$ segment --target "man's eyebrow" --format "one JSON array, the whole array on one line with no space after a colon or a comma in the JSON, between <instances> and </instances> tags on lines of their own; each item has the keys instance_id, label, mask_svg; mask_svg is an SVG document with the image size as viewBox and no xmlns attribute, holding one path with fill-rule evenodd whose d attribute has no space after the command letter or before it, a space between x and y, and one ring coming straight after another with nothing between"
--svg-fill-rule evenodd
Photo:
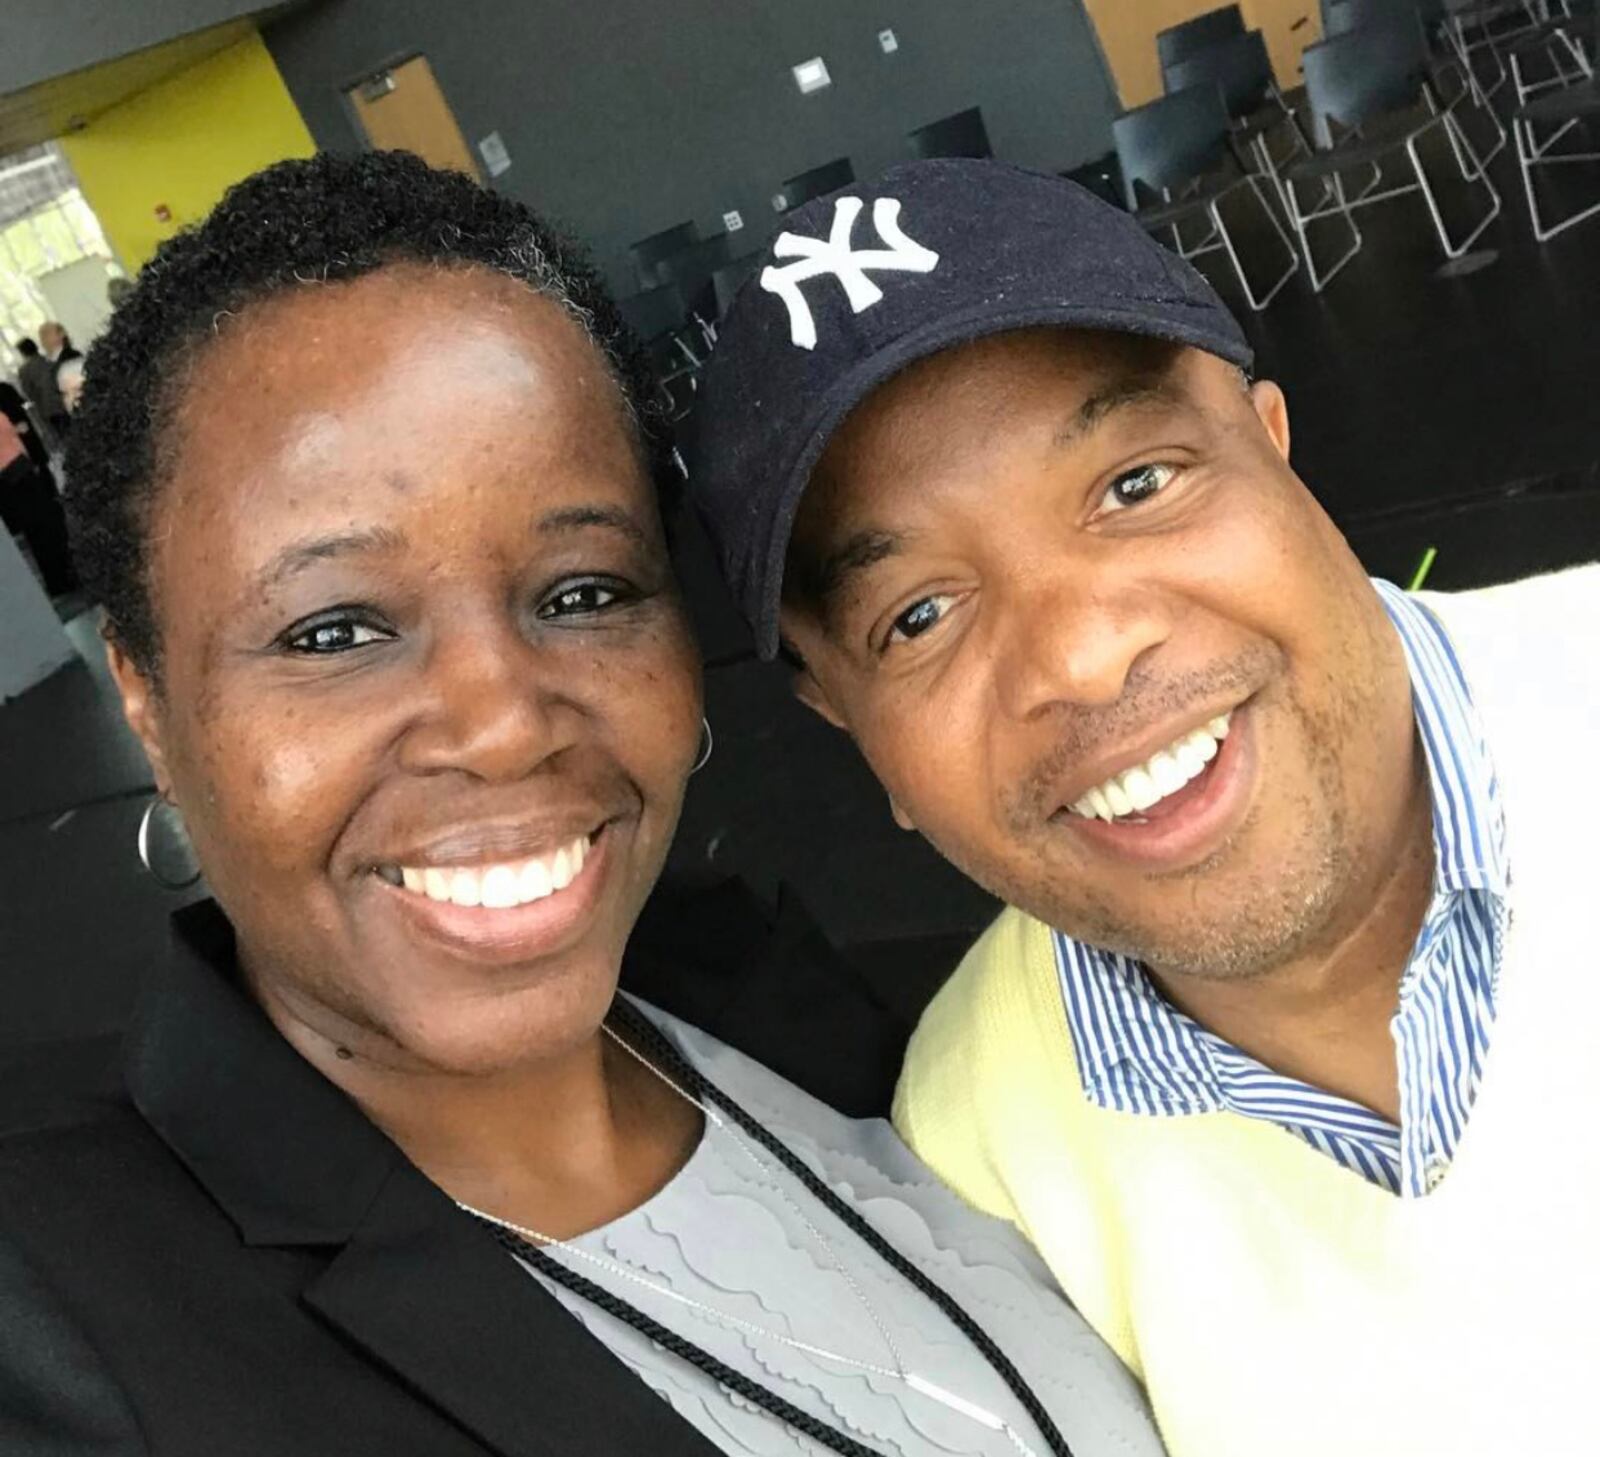
<instances>
[{"instance_id":1,"label":"man's eyebrow","mask_svg":"<svg viewBox=\"0 0 1600 1457\"><path fill-rule=\"evenodd\" d=\"M1056 434L1056 445L1071 445L1091 433L1108 418L1125 410L1152 405L1174 408L1187 402L1185 394L1167 376L1143 373L1122 376L1090 394Z\"/></svg>"},{"instance_id":2,"label":"man's eyebrow","mask_svg":"<svg viewBox=\"0 0 1600 1457\"><path fill-rule=\"evenodd\" d=\"M396 552L405 548L407 541L403 533L382 525L303 539L292 543L277 552L257 576L261 587L273 587L315 563L351 554Z\"/></svg>"},{"instance_id":3,"label":"man's eyebrow","mask_svg":"<svg viewBox=\"0 0 1600 1457\"><path fill-rule=\"evenodd\" d=\"M617 531L638 546L644 547L650 545L650 537L646 530L629 512L615 507L595 504L560 508L542 516L536 526L540 534L555 534L597 527Z\"/></svg>"},{"instance_id":4,"label":"man's eyebrow","mask_svg":"<svg viewBox=\"0 0 1600 1457\"><path fill-rule=\"evenodd\" d=\"M853 534L821 560L813 570L806 572L801 591L826 615L829 605L850 578L860 574L904 549L907 538L902 535L878 529L864 529Z\"/></svg>"}]
</instances>

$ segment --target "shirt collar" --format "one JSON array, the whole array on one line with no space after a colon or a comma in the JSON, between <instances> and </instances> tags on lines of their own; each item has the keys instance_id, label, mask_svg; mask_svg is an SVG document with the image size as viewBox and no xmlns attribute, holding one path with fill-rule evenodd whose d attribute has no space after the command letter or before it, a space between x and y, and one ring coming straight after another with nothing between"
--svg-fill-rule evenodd
<instances>
[{"instance_id":1,"label":"shirt collar","mask_svg":"<svg viewBox=\"0 0 1600 1457\"><path fill-rule=\"evenodd\" d=\"M1483 727L1457 654L1437 616L1420 600L1385 582L1373 582L1404 649L1411 682L1414 711L1430 778L1436 864L1436 891L1476 889L1505 897L1509 889L1504 819L1499 788Z\"/></svg>"},{"instance_id":2,"label":"shirt collar","mask_svg":"<svg viewBox=\"0 0 1600 1457\"><path fill-rule=\"evenodd\" d=\"M1411 683L1414 712L1429 773L1436 859L1435 894L1427 918L1430 923L1448 913L1448 902L1458 891L1479 890L1503 898L1509 890L1504 821L1498 786L1486 740L1461 664L1440 621L1422 602L1381 579L1373 583L1403 646ZM1084 1086L1101 1102L1133 1111L1211 1111L1228 1104L1204 1030L1162 997L1138 961L1081 943L1057 931L1053 937L1069 1025Z\"/></svg>"}]
</instances>

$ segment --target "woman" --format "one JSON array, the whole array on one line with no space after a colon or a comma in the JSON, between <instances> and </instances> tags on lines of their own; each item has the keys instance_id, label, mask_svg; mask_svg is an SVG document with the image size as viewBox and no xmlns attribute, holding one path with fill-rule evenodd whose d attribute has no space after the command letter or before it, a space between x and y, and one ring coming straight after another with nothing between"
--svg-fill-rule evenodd
<instances>
[{"instance_id":1,"label":"woman","mask_svg":"<svg viewBox=\"0 0 1600 1457\"><path fill-rule=\"evenodd\" d=\"M664 549L641 380L593 277L516 205L399 154L285 163L235 188L203 228L164 247L95 349L70 459L70 503L83 569L101 598L123 703L214 893L155 982L126 1051L127 1101L80 1125L7 1140L0 1161L0 1451L167 1454L731 1453L1151 1453L1159 1450L1137 1390L1046 1281L1017 1235L961 1207L879 1124L852 1124L707 1036L615 993L628 936L661 867L703 735L697 663Z\"/></svg>"}]
</instances>

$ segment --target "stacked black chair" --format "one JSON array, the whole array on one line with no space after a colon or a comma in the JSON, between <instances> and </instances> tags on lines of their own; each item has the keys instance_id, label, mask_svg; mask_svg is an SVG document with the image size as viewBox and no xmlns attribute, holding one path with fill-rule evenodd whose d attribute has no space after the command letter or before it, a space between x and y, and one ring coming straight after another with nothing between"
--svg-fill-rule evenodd
<instances>
[{"instance_id":1,"label":"stacked black chair","mask_svg":"<svg viewBox=\"0 0 1600 1457\"><path fill-rule=\"evenodd\" d=\"M1241 171L1231 149L1230 121L1220 88L1214 84L1181 91L1123 114L1113 123L1113 134L1130 210L1151 232L1170 232L1175 251L1188 260L1215 251L1225 251L1251 310L1263 310L1296 272L1300 262L1255 176ZM1289 265L1260 296L1256 295L1220 205L1235 194L1251 196L1283 245ZM1207 234L1192 246L1184 241L1183 225L1198 217L1209 223Z\"/></svg>"},{"instance_id":2,"label":"stacked black chair","mask_svg":"<svg viewBox=\"0 0 1600 1457\"><path fill-rule=\"evenodd\" d=\"M1168 94L1202 86L1219 86L1233 127L1234 146L1253 161L1255 169L1270 178L1281 200L1280 167L1293 157L1310 153L1310 144L1293 113L1278 90L1264 39L1259 31L1248 31L1220 40L1163 67L1164 88ZM1276 154L1272 146L1274 136L1286 136L1289 145Z\"/></svg>"},{"instance_id":3,"label":"stacked black chair","mask_svg":"<svg viewBox=\"0 0 1600 1457\"><path fill-rule=\"evenodd\" d=\"M1476 101L1484 105L1506 82L1508 73L1502 56L1502 49L1505 44L1536 29L1545 18L1543 10L1544 0L1443 0L1442 29L1448 42L1462 66ZM1487 80L1478 73L1474 55L1486 52L1494 70Z\"/></svg>"},{"instance_id":4,"label":"stacked black chair","mask_svg":"<svg viewBox=\"0 0 1600 1457\"><path fill-rule=\"evenodd\" d=\"M722 233L702 239L692 223L684 223L631 245L630 251L644 292L666 285L675 285L684 302L687 318L700 333L700 351L707 351L715 340L716 305L712 285L713 273L732 259L729 235Z\"/></svg>"},{"instance_id":5,"label":"stacked black chair","mask_svg":"<svg viewBox=\"0 0 1600 1457\"><path fill-rule=\"evenodd\" d=\"M1595 59L1592 43L1592 32L1583 26L1573 11L1571 0L1561 0L1548 20L1507 47L1505 57L1516 98L1515 108L1520 109L1534 96L1547 90L1564 88L1588 79L1593 73Z\"/></svg>"},{"instance_id":6,"label":"stacked black chair","mask_svg":"<svg viewBox=\"0 0 1600 1457\"><path fill-rule=\"evenodd\" d=\"M660 400L671 419L681 419L691 407L707 349L680 286L666 282L620 300L618 306L624 320L641 343L654 375Z\"/></svg>"},{"instance_id":7,"label":"stacked black chair","mask_svg":"<svg viewBox=\"0 0 1600 1457\"><path fill-rule=\"evenodd\" d=\"M1323 0L1324 34L1333 38L1357 30L1411 25L1408 17L1414 14L1425 46L1444 14L1444 0ZM1454 113L1461 107L1471 108L1486 124L1493 139L1475 160L1483 167L1497 157L1507 144L1507 132L1493 108L1480 98L1469 67L1450 47L1440 60L1429 59L1428 72L1436 99ZM1464 167L1473 167L1458 150L1458 159Z\"/></svg>"},{"instance_id":8,"label":"stacked black chair","mask_svg":"<svg viewBox=\"0 0 1600 1457\"><path fill-rule=\"evenodd\" d=\"M1317 152L1283 170L1291 217L1315 291L1320 291L1359 251L1362 240L1351 210L1412 193L1423 195L1440 245L1448 260L1463 256L1498 214L1502 202L1453 114L1440 108L1433 94L1426 41L1414 15L1404 15L1398 22L1352 31L1308 47L1302 58ZM1484 216L1463 240L1450 238L1432 184L1418 150L1419 140L1437 128L1445 134L1464 179L1486 190L1489 205ZM1325 272L1318 271L1311 244L1311 224L1337 218L1348 230L1352 243ZM1415 181L1375 192L1384 160L1405 158ZM1375 179L1360 195L1348 196L1343 183L1344 172L1372 167ZM1322 188L1322 196L1309 212L1301 210L1298 187L1313 181Z\"/></svg>"},{"instance_id":9,"label":"stacked black chair","mask_svg":"<svg viewBox=\"0 0 1600 1457\"><path fill-rule=\"evenodd\" d=\"M1159 32L1156 38L1158 56L1163 69L1215 43L1246 32L1239 4L1231 4L1199 15Z\"/></svg>"},{"instance_id":10,"label":"stacked black chair","mask_svg":"<svg viewBox=\"0 0 1600 1457\"><path fill-rule=\"evenodd\" d=\"M993 154L980 108L974 107L943 118L911 132L908 136L915 156L922 159L959 157L972 158L990 158Z\"/></svg>"},{"instance_id":11,"label":"stacked black chair","mask_svg":"<svg viewBox=\"0 0 1600 1457\"><path fill-rule=\"evenodd\" d=\"M1512 129L1534 235L1541 243L1600 212L1600 200L1549 223L1540 213L1535 170L1571 163L1600 161L1600 153L1589 151L1555 151L1556 146L1576 127L1600 117L1600 82L1593 73L1593 59L1600 55L1600 9L1596 10L1595 24L1582 53L1587 63L1582 79L1557 90L1547 90L1512 114Z\"/></svg>"},{"instance_id":12,"label":"stacked black chair","mask_svg":"<svg viewBox=\"0 0 1600 1457\"><path fill-rule=\"evenodd\" d=\"M648 289L673 281L668 265L673 258L695 245L699 240L698 230L691 220L653 234L630 245L629 252L633 263L638 285L641 290Z\"/></svg>"},{"instance_id":13,"label":"stacked black chair","mask_svg":"<svg viewBox=\"0 0 1600 1457\"><path fill-rule=\"evenodd\" d=\"M762 256L761 252L753 252L734 259L714 270L711 280L717 319L721 319L726 313L739 289L753 273Z\"/></svg>"},{"instance_id":14,"label":"stacked black chair","mask_svg":"<svg viewBox=\"0 0 1600 1457\"><path fill-rule=\"evenodd\" d=\"M785 180L780 186L773 199L774 209L780 213L787 213L809 201L851 185L856 180L853 166L848 158L839 158Z\"/></svg>"}]
</instances>

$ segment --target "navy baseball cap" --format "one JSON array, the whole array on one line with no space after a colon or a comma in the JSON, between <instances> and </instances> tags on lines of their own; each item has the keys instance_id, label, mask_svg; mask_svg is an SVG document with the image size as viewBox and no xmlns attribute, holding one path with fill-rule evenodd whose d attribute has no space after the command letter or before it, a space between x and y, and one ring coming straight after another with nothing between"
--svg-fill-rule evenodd
<instances>
[{"instance_id":1,"label":"navy baseball cap","mask_svg":"<svg viewBox=\"0 0 1600 1457\"><path fill-rule=\"evenodd\" d=\"M766 659L776 655L783 568L800 498L827 443L855 406L882 383L915 361L957 344L1016 329L1047 325L1115 331L1193 346L1246 368L1253 354L1240 326L1209 284L1193 267L1153 239L1133 217L1065 179L987 160L936 159L903 164L793 211L725 316L702 383L687 444L690 496L718 552L723 574Z\"/></svg>"}]
</instances>

